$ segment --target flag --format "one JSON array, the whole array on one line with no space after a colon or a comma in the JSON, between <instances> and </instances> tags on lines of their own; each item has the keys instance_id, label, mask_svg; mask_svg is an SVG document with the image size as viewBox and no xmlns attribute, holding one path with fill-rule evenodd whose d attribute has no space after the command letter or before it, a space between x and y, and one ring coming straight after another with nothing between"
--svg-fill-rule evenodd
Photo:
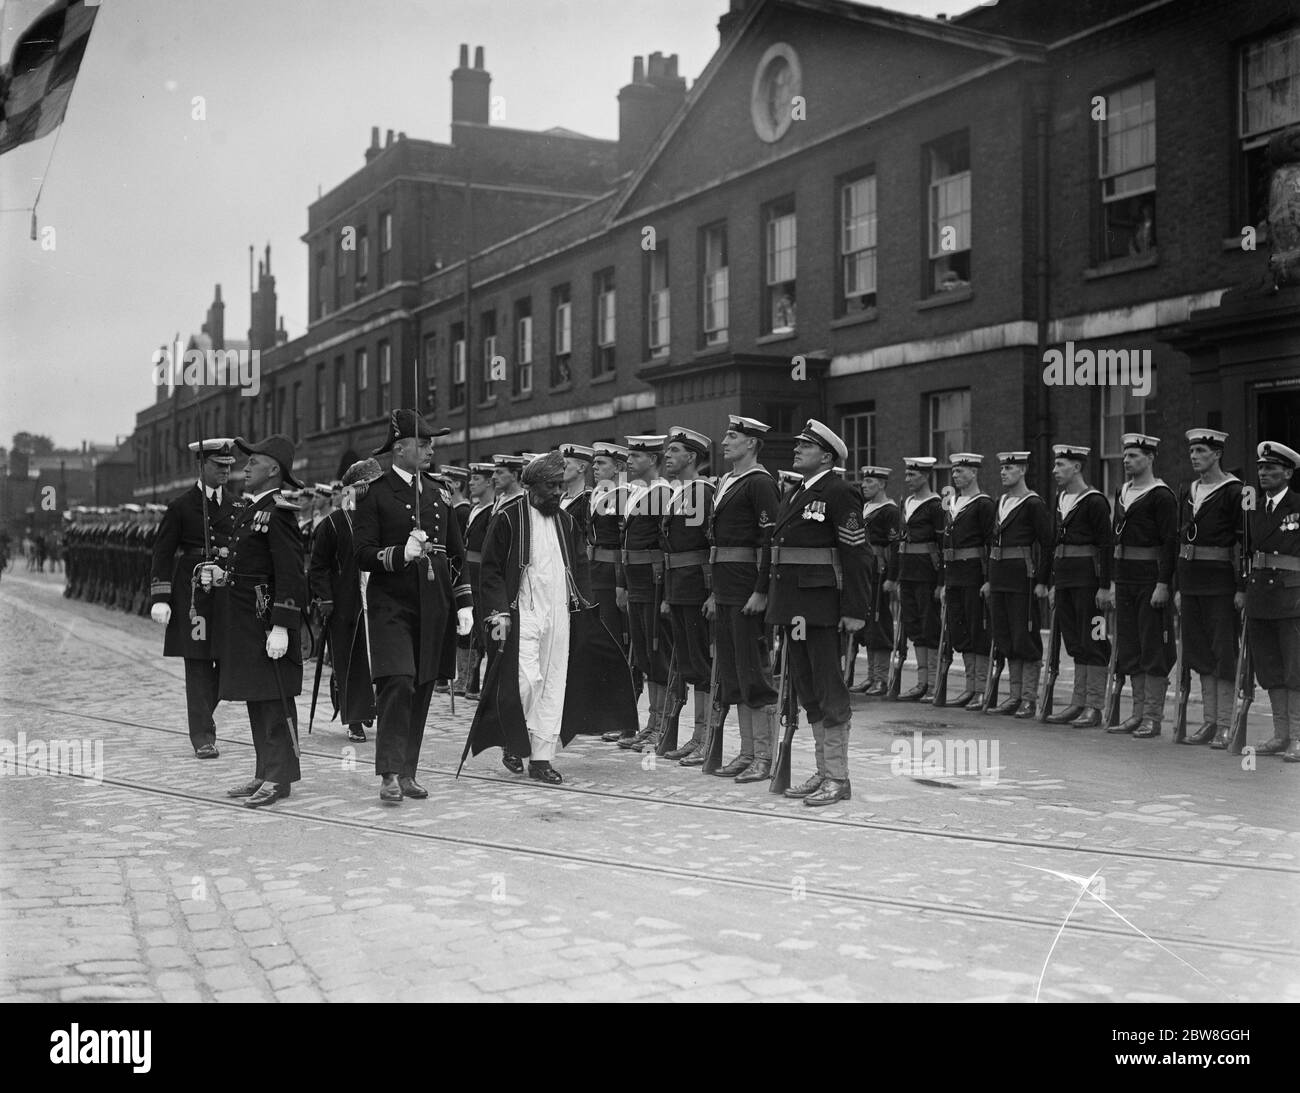
<instances>
[{"instance_id":1,"label":"flag","mask_svg":"<svg viewBox=\"0 0 1300 1093\"><path fill-rule=\"evenodd\" d=\"M86 7L83 0L56 0L27 30L15 44L10 64L0 71L0 154L49 134L61 123L98 9Z\"/></svg>"}]
</instances>

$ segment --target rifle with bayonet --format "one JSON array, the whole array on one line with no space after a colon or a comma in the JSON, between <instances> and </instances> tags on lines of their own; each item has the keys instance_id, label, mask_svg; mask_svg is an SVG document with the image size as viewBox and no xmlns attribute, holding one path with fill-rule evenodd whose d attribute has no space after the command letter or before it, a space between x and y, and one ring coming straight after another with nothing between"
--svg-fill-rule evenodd
<instances>
[{"instance_id":1,"label":"rifle with bayonet","mask_svg":"<svg viewBox=\"0 0 1300 1093\"><path fill-rule=\"evenodd\" d=\"M890 662L885 699L898 699L901 686L901 673L906 654L906 643L903 634L900 597L897 588L890 595L890 602L893 625L893 641L890 653Z\"/></svg>"},{"instance_id":2,"label":"rifle with bayonet","mask_svg":"<svg viewBox=\"0 0 1300 1093\"><path fill-rule=\"evenodd\" d=\"M1176 611L1174 620L1177 661L1175 670L1176 686L1175 711L1172 733L1173 743L1181 743L1185 739L1187 726L1189 697L1191 680L1191 668L1186 653L1186 646L1183 627L1184 617L1182 611Z\"/></svg>"},{"instance_id":3,"label":"rifle with bayonet","mask_svg":"<svg viewBox=\"0 0 1300 1093\"><path fill-rule=\"evenodd\" d=\"M1050 611L1049 651L1044 663L1042 676L1040 680L1040 702L1036 717L1039 722L1045 722L1053 710L1055 686L1059 675L1062 638L1056 606L1053 602ZM1077 664L1075 670L1079 671Z\"/></svg>"},{"instance_id":4,"label":"rifle with bayonet","mask_svg":"<svg viewBox=\"0 0 1300 1093\"><path fill-rule=\"evenodd\" d=\"M790 787L791 769L791 752L794 734L798 726L797 706L790 676L789 656L790 628L786 627L782 636L780 659L781 670L778 698L778 715L782 729L773 763L769 789L771 793L782 794Z\"/></svg>"},{"instance_id":5,"label":"rifle with bayonet","mask_svg":"<svg viewBox=\"0 0 1300 1093\"><path fill-rule=\"evenodd\" d=\"M945 707L947 702L948 680L953 654L949 624L949 590L944 588L941 594L941 619L939 643L936 653L937 666L932 703L935 708Z\"/></svg>"},{"instance_id":6,"label":"rifle with bayonet","mask_svg":"<svg viewBox=\"0 0 1300 1093\"><path fill-rule=\"evenodd\" d=\"M1233 711L1227 743L1228 754L1240 755L1246 745L1248 714L1254 695L1254 674L1253 659L1249 645L1248 621L1244 603L1240 615L1240 641L1235 679ZM1242 491L1241 499L1242 517L1241 570L1245 586L1249 585L1252 567L1249 515L1256 507L1256 490L1247 485Z\"/></svg>"},{"instance_id":7,"label":"rifle with bayonet","mask_svg":"<svg viewBox=\"0 0 1300 1093\"><path fill-rule=\"evenodd\" d=\"M1102 727L1109 727L1119 724L1120 701L1124 678L1118 671L1118 638L1117 627L1118 611L1117 606L1112 606L1109 615L1107 634L1111 647L1107 670L1107 682L1103 700L1102 717Z\"/></svg>"},{"instance_id":8,"label":"rifle with bayonet","mask_svg":"<svg viewBox=\"0 0 1300 1093\"><path fill-rule=\"evenodd\" d=\"M676 651L675 646L670 657L668 677L664 692L665 696L660 724L660 736L655 748L656 755L663 756L666 752L678 749L679 723L680 713L685 701L678 703L677 689L680 677L677 671Z\"/></svg>"},{"instance_id":9,"label":"rifle with bayonet","mask_svg":"<svg viewBox=\"0 0 1300 1093\"><path fill-rule=\"evenodd\" d=\"M715 773L722 766L723 734L727 710L722 701L716 639L716 622L712 626L714 640L711 644L712 664L710 686L710 705L707 724L707 732L703 746L704 756L701 772L706 775Z\"/></svg>"}]
</instances>

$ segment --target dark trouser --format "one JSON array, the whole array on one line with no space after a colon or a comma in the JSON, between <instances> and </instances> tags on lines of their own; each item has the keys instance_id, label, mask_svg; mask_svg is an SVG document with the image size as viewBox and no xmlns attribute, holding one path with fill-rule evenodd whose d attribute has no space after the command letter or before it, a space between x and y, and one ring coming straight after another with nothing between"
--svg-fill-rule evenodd
<instances>
[{"instance_id":1,"label":"dark trouser","mask_svg":"<svg viewBox=\"0 0 1300 1093\"><path fill-rule=\"evenodd\" d=\"M654 602L629 602L628 606L633 662L648 681L662 685L668 682L672 638L671 629L667 618L659 614ZM657 649L654 643L657 636Z\"/></svg>"},{"instance_id":2,"label":"dark trouser","mask_svg":"<svg viewBox=\"0 0 1300 1093\"><path fill-rule=\"evenodd\" d=\"M764 644L765 630L762 615L744 615L741 605L715 604L716 653L723 706L741 705L753 708L767 707L776 704L777 695L772 682L770 659Z\"/></svg>"},{"instance_id":3,"label":"dark trouser","mask_svg":"<svg viewBox=\"0 0 1300 1093\"><path fill-rule=\"evenodd\" d=\"M990 612L994 642L999 652L1008 659L1033 663L1042 661L1042 639L1039 627L1038 606L1027 588L1025 592L991 591L989 597Z\"/></svg>"},{"instance_id":4,"label":"dark trouser","mask_svg":"<svg viewBox=\"0 0 1300 1093\"><path fill-rule=\"evenodd\" d=\"M848 724L851 716L851 700L841 674L840 661L840 631L835 627L807 626L803 640L790 640L791 630L787 629L786 638L789 642L789 662L791 677L800 703L803 707L810 723L822 722L828 727Z\"/></svg>"},{"instance_id":5,"label":"dark trouser","mask_svg":"<svg viewBox=\"0 0 1300 1093\"><path fill-rule=\"evenodd\" d=\"M184 657L186 701L189 733L192 745L196 750L202 746L215 744L216 737L213 713L219 701L219 666L218 662Z\"/></svg>"},{"instance_id":6,"label":"dark trouser","mask_svg":"<svg viewBox=\"0 0 1300 1093\"><path fill-rule=\"evenodd\" d=\"M1055 607L1057 624L1063 645L1076 666L1081 665L1104 667L1109 665L1110 643L1107 638L1094 638L1094 619L1101 614L1096 605L1097 586L1057 588L1055 592Z\"/></svg>"},{"instance_id":7,"label":"dark trouser","mask_svg":"<svg viewBox=\"0 0 1300 1093\"><path fill-rule=\"evenodd\" d=\"M434 683L415 685L415 677L408 675L394 675L377 679L377 715L375 769L377 774L394 774L415 777Z\"/></svg>"},{"instance_id":8,"label":"dark trouser","mask_svg":"<svg viewBox=\"0 0 1300 1093\"><path fill-rule=\"evenodd\" d=\"M277 784L293 783L301 780L300 762L293 749L291 730L286 722L282 702L278 698L273 700L247 701L247 707L256 757L255 778Z\"/></svg>"},{"instance_id":9,"label":"dark trouser","mask_svg":"<svg viewBox=\"0 0 1300 1093\"><path fill-rule=\"evenodd\" d=\"M1256 677L1260 685L1267 690L1283 688L1293 691L1300 690L1300 617L1271 619L1251 618L1247 620L1251 653Z\"/></svg>"},{"instance_id":10,"label":"dark trouser","mask_svg":"<svg viewBox=\"0 0 1300 1093\"><path fill-rule=\"evenodd\" d=\"M935 582L917 581L900 581L899 585L904 637L916 646L937 650L939 642L940 623L938 605L934 598Z\"/></svg>"},{"instance_id":11,"label":"dark trouser","mask_svg":"<svg viewBox=\"0 0 1300 1093\"><path fill-rule=\"evenodd\" d=\"M701 604L672 604L669 619L674 649L677 660L677 672L684 683L699 688L707 688L711 679L712 665L710 653L709 623L701 611Z\"/></svg>"},{"instance_id":12,"label":"dark trouser","mask_svg":"<svg viewBox=\"0 0 1300 1093\"><path fill-rule=\"evenodd\" d=\"M866 620L866 624L856 637L857 647L878 651L890 650L893 646L893 625L889 593L883 592L882 581L873 575L869 586L873 599L873 618Z\"/></svg>"},{"instance_id":13,"label":"dark trouser","mask_svg":"<svg viewBox=\"0 0 1300 1093\"><path fill-rule=\"evenodd\" d=\"M1184 656L1190 669L1201 675L1210 675L1226 681L1235 679L1238 638L1238 615L1233 605L1233 592L1205 595L1182 593L1181 598L1181 622Z\"/></svg>"},{"instance_id":14,"label":"dark trouser","mask_svg":"<svg viewBox=\"0 0 1300 1093\"><path fill-rule=\"evenodd\" d=\"M945 595L950 643L953 651L967 654L987 654L989 642L985 620L984 606L979 586L954 586L946 588Z\"/></svg>"},{"instance_id":15,"label":"dark trouser","mask_svg":"<svg viewBox=\"0 0 1300 1093\"><path fill-rule=\"evenodd\" d=\"M1126 676L1141 675L1167 678L1176 659L1175 636L1172 618L1172 601L1159 608L1150 605L1155 582L1137 584L1116 582L1117 673Z\"/></svg>"}]
</instances>

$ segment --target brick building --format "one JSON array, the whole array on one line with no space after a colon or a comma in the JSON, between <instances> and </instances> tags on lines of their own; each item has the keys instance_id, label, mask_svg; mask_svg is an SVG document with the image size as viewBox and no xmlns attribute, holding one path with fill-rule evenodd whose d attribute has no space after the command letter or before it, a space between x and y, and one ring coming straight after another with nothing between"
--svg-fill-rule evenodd
<instances>
[{"instance_id":1,"label":"brick building","mask_svg":"<svg viewBox=\"0 0 1300 1093\"><path fill-rule=\"evenodd\" d=\"M1300 16L1293 1L1002 0L950 20L924 19L837 0L735 0L719 22L720 47L689 90L673 55L635 59L630 83L618 92L619 140L602 142L557 128L536 134L492 125L490 82L481 49L454 69L451 144L373 133L363 168L309 207L310 329L290 342L278 330L268 248L253 299L249 348L261 352L261 391L165 389L137 421L137 496L164 494L187 480L182 443L198 433L289 434L299 441L298 469L308 480L332 477L381 441L388 409L417 400L432 423L452 429L439 458L457 462L687 424L716 437L728 411L763 418L779 434L766 462L784 466L787 439L810 414L828 420L850 443L849 469L911 455L1032 446L1042 489L1052 441L1091 444L1097 485L1117 484L1119 434L1132 427L1167 437L1157 470L1171 481L1187 477L1180 432L1206 422L1232 432L1226 464L1242 468L1261 433L1300 440L1300 294L1258 292L1267 244L1262 205L1268 135L1300 122ZM1043 371L1054 356L1124 369L1125 384L1048 385ZM219 289L206 325L190 343L226 349ZM1259 251L1242 249L1253 228Z\"/></svg>"}]
</instances>

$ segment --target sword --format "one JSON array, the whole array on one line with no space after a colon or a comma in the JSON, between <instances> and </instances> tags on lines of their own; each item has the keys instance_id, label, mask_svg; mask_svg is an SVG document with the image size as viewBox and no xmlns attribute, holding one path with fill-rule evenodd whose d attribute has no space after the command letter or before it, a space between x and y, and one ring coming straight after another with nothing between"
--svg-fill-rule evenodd
<instances>
[{"instance_id":1,"label":"sword","mask_svg":"<svg viewBox=\"0 0 1300 1093\"><path fill-rule=\"evenodd\" d=\"M317 705L318 695L322 674L324 660L330 644L327 624L323 629L322 647L317 658L309 716L309 736L311 733L315 710Z\"/></svg>"},{"instance_id":2,"label":"sword","mask_svg":"<svg viewBox=\"0 0 1300 1093\"><path fill-rule=\"evenodd\" d=\"M301 753L297 734L296 721L296 710L291 714L280 672L280 658L276 658L272 661L277 690L280 698L287 726L289 730L295 757L300 757Z\"/></svg>"}]
</instances>

